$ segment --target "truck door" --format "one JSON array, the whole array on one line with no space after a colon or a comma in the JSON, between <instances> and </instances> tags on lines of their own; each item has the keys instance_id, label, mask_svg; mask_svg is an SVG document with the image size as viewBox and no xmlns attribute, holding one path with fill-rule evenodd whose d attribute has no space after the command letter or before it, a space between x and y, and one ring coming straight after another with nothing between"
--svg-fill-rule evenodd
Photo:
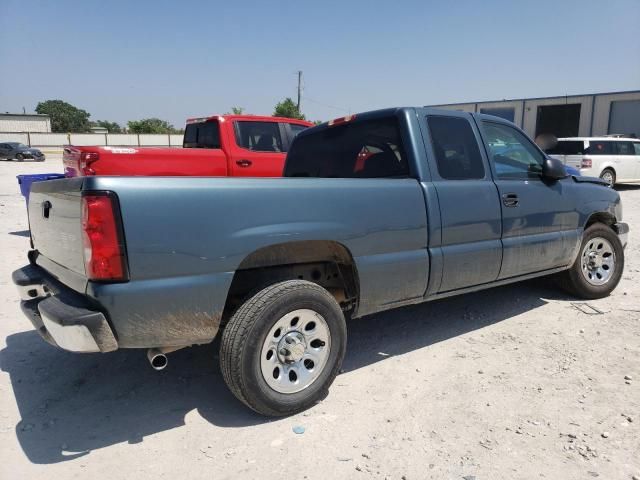
<instances>
[{"instance_id":1,"label":"truck door","mask_svg":"<svg viewBox=\"0 0 640 480\"><path fill-rule=\"evenodd\" d=\"M498 276L502 259L500 202L485 153L479 146L481 141L477 127L468 113L457 112L430 114L428 110L424 121L429 167L440 207L441 231L442 277L438 292L445 292L495 281Z\"/></svg>"},{"instance_id":2,"label":"truck door","mask_svg":"<svg viewBox=\"0 0 640 480\"><path fill-rule=\"evenodd\" d=\"M229 148L230 166L234 176L257 177L281 177L283 171L286 154L286 138L282 126L277 122L251 121L239 121L235 122L231 141L236 143Z\"/></svg>"},{"instance_id":3,"label":"truck door","mask_svg":"<svg viewBox=\"0 0 640 480\"><path fill-rule=\"evenodd\" d=\"M546 181L541 176L544 155L525 134L512 125L482 118L479 122L500 197L502 213L502 231L503 253L502 267L498 278L502 279L559 267L570 263L579 240L578 217L573 201L573 186L569 180Z\"/></svg>"}]
</instances>

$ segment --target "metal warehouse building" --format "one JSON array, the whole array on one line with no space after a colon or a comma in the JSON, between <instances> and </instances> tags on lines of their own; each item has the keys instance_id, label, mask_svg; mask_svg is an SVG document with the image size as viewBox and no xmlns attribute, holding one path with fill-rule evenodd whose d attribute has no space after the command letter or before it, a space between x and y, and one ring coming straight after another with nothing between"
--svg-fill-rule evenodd
<instances>
[{"instance_id":1,"label":"metal warehouse building","mask_svg":"<svg viewBox=\"0 0 640 480\"><path fill-rule=\"evenodd\" d=\"M0 132L18 132L41 133L51 133L51 123L49 115L33 114L22 114L0 113Z\"/></svg>"},{"instance_id":2,"label":"metal warehouse building","mask_svg":"<svg viewBox=\"0 0 640 480\"><path fill-rule=\"evenodd\" d=\"M438 105L431 105L433 107L490 114L501 117L513 122L525 131L530 137L534 138L541 134L552 134L558 137L585 136L597 136L611 134L621 134L640 137L640 90L633 91L537 98Z\"/></svg>"}]
</instances>

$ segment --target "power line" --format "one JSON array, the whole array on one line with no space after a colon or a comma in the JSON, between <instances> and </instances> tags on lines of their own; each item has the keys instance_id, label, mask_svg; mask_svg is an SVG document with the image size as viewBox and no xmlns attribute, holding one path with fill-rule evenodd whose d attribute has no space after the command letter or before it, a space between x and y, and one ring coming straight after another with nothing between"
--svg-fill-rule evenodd
<instances>
[{"instance_id":1,"label":"power line","mask_svg":"<svg viewBox=\"0 0 640 480\"><path fill-rule=\"evenodd\" d=\"M316 100L305 95L303 98L307 101L330 108L338 110L349 113L351 113L351 110L346 108L336 106L332 105Z\"/></svg>"}]
</instances>

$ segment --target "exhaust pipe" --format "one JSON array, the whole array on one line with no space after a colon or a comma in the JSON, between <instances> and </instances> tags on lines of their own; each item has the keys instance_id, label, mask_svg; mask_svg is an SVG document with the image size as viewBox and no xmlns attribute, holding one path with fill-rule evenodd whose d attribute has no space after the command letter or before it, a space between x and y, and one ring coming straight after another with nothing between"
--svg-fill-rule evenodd
<instances>
[{"instance_id":1,"label":"exhaust pipe","mask_svg":"<svg viewBox=\"0 0 640 480\"><path fill-rule=\"evenodd\" d=\"M168 360L166 354L173 352L180 349L184 348L184 346L171 346L167 347L151 348L147 350L147 357L150 364L153 369L159 371L164 369L168 364Z\"/></svg>"},{"instance_id":2,"label":"exhaust pipe","mask_svg":"<svg viewBox=\"0 0 640 480\"><path fill-rule=\"evenodd\" d=\"M168 362L167 356L161 350L154 348L152 348L147 351L147 357L150 364L153 369L157 371L163 370L167 366Z\"/></svg>"}]
</instances>

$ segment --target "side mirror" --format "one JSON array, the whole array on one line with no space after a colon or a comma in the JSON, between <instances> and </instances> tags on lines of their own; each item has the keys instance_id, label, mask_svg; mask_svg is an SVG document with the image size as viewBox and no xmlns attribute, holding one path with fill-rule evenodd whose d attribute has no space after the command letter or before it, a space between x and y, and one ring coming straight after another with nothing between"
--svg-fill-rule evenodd
<instances>
[{"instance_id":1,"label":"side mirror","mask_svg":"<svg viewBox=\"0 0 640 480\"><path fill-rule=\"evenodd\" d=\"M564 164L556 158L546 157L543 163L542 168L542 176L551 179L556 180L568 177Z\"/></svg>"}]
</instances>

